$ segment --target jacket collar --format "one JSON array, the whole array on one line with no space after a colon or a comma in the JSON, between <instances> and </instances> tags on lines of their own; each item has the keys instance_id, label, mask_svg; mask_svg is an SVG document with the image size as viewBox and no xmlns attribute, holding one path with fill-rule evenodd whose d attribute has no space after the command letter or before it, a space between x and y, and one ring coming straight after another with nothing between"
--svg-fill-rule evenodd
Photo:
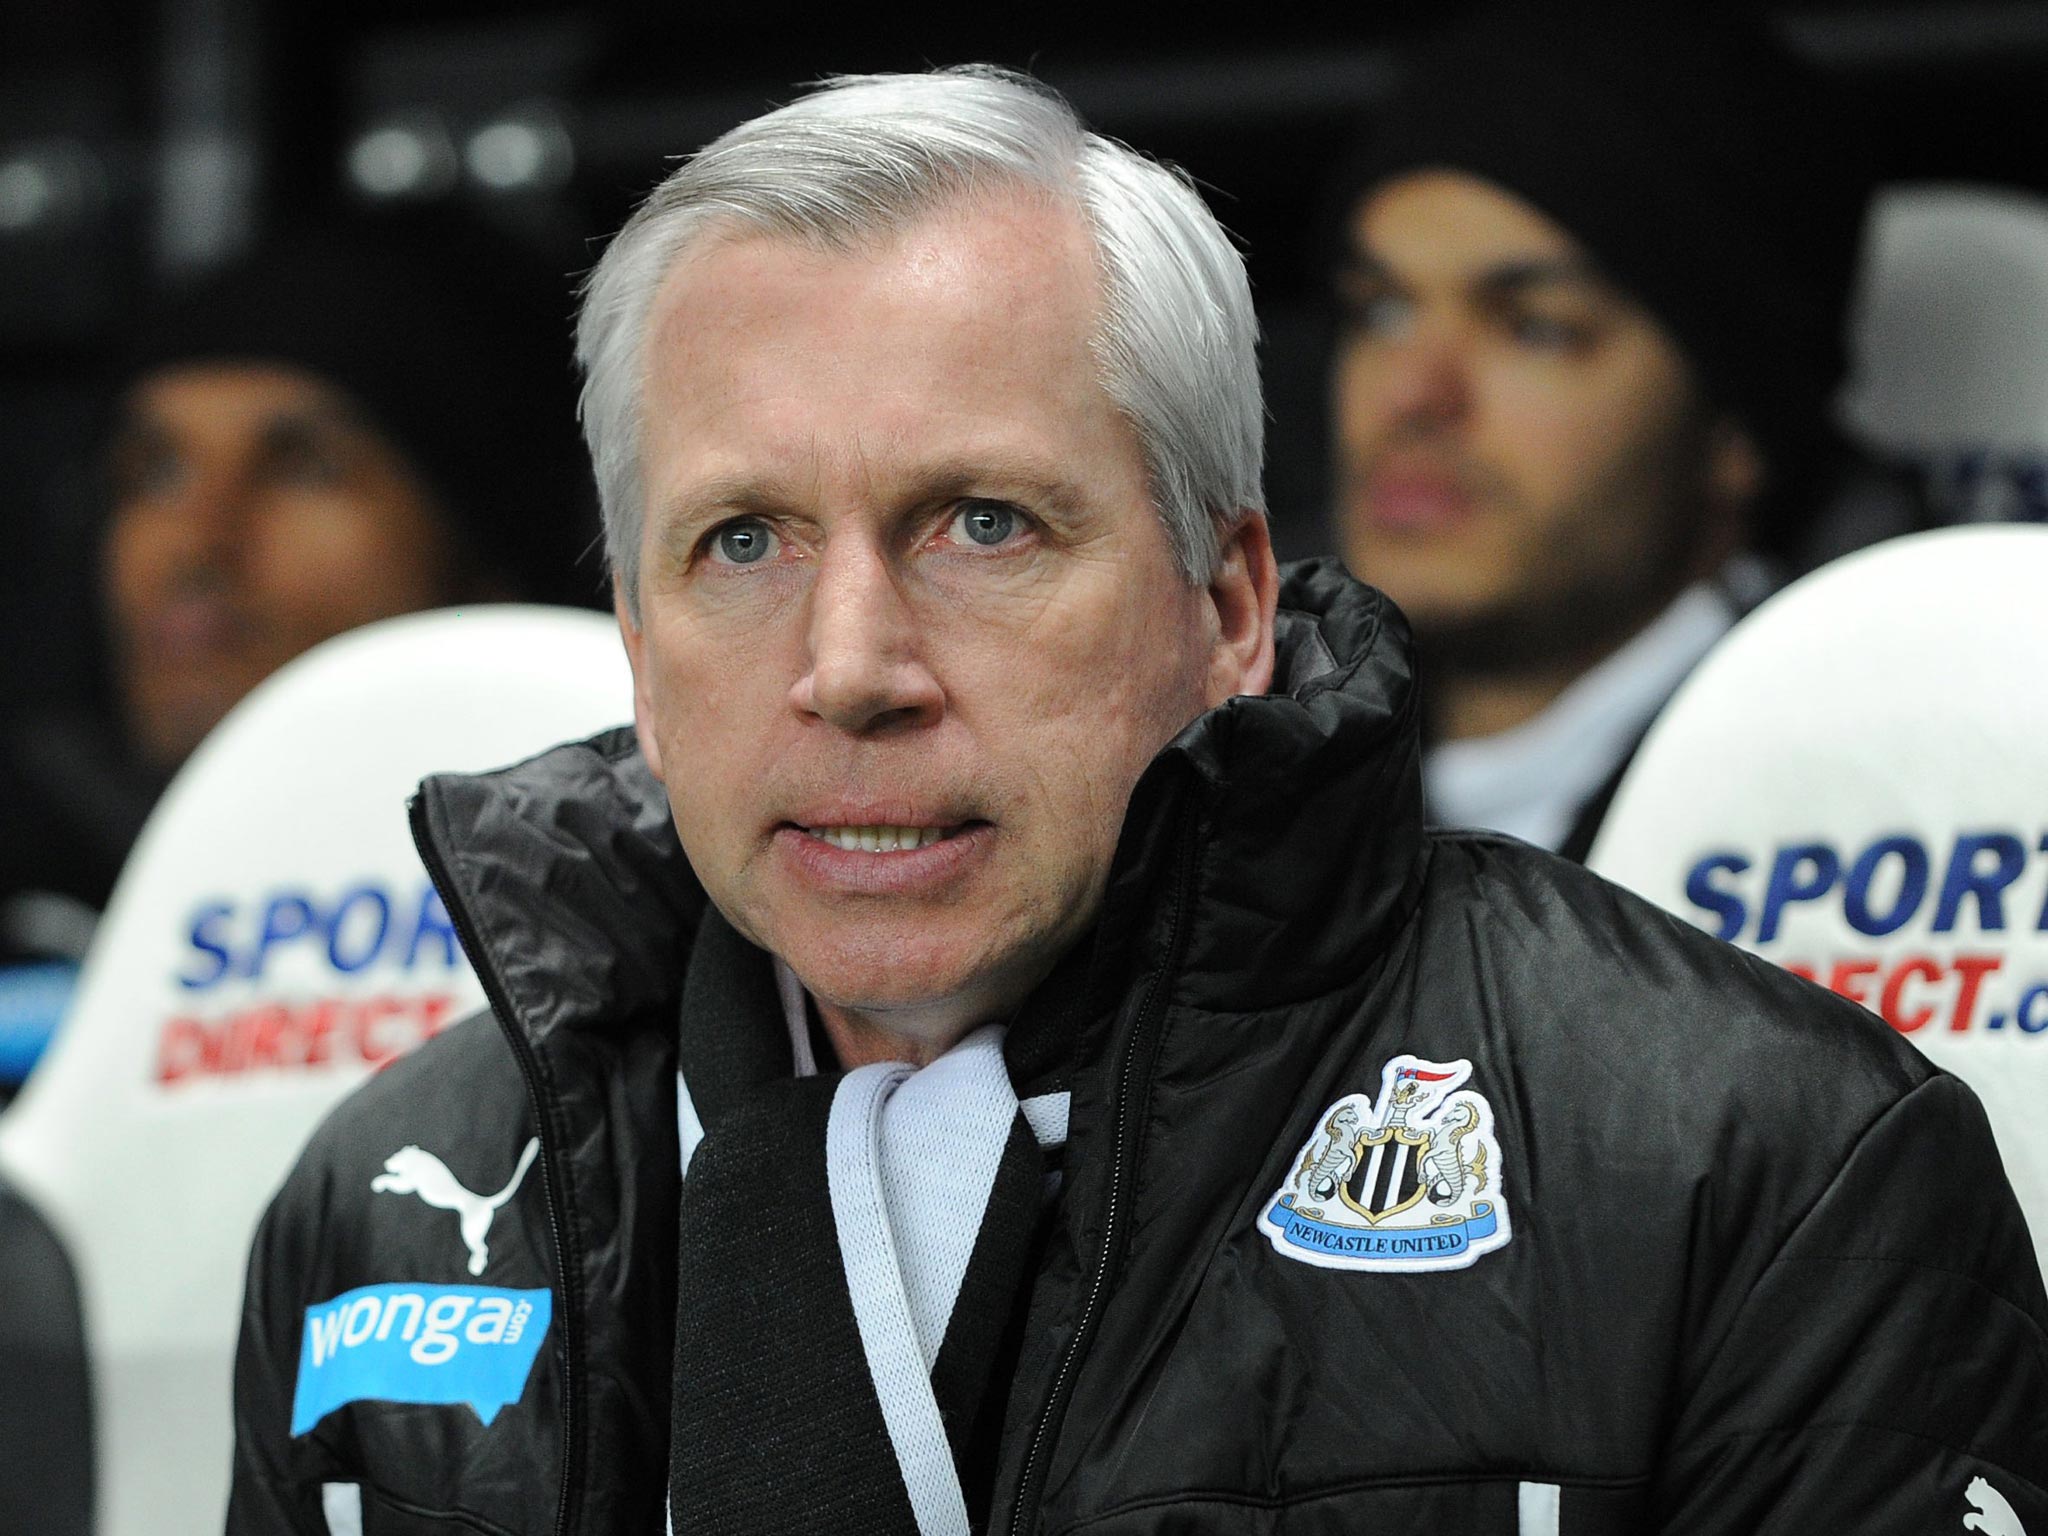
<instances>
[{"instance_id":1,"label":"jacket collar","mask_svg":"<svg viewBox=\"0 0 2048 1536\"><path fill-rule=\"evenodd\" d=\"M1169 895L1185 923L1177 1000L1217 1011L1279 1006L1331 990L1356 977L1413 904L1421 851L1418 709L1405 623L1387 598L1351 580L1332 560L1289 567L1281 589L1280 679L1273 694L1233 699L1195 721L1159 754L1136 788L1111 875L1101 945L1142 965ZM416 841L491 997L536 1042L558 1031L674 1026L690 949L707 902L675 835L665 795L636 749L631 729L619 728L488 774L429 777L410 807Z\"/></svg>"},{"instance_id":2,"label":"jacket collar","mask_svg":"<svg viewBox=\"0 0 2048 1536\"><path fill-rule=\"evenodd\" d=\"M423 782L409 809L414 839L495 1009L537 1042L561 1030L673 1025L687 953L707 902L674 832L665 793L641 756L631 727L620 727L483 775L434 775Z\"/></svg>"},{"instance_id":3,"label":"jacket collar","mask_svg":"<svg viewBox=\"0 0 2048 1536\"><path fill-rule=\"evenodd\" d=\"M1278 671L1273 692L1231 699L1194 722L1155 759L1135 791L1111 880L1104 924L1132 935L1135 914L1161 912L1169 899L1177 838L1188 885L1179 902L1187 924L1176 980L1176 1002L1223 1013L1279 1007L1340 988L1359 977L1415 903L1421 864L1420 714L1406 620L1384 595L1351 579L1333 559L1288 566L1281 587Z\"/></svg>"}]
</instances>

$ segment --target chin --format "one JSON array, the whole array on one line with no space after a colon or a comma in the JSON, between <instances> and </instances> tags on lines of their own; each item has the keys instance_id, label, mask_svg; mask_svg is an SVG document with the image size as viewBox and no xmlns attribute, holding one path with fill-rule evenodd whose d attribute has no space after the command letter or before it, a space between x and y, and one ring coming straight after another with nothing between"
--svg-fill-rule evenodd
<instances>
[{"instance_id":1,"label":"chin","mask_svg":"<svg viewBox=\"0 0 2048 1536\"><path fill-rule=\"evenodd\" d=\"M1043 970L1026 959L1030 945L991 954L982 943L923 930L912 933L859 933L835 941L798 943L778 952L817 1000L888 1030L922 1038L959 1032L1001 1016L1016 1006Z\"/></svg>"},{"instance_id":2,"label":"chin","mask_svg":"<svg viewBox=\"0 0 2048 1536\"><path fill-rule=\"evenodd\" d=\"M894 960L869 953L807 952L799 945L797 953L782 955L810 993L820 1001L851 1013L873 1016L881 1023L887 1014L944 1008L963 1002L976 990L969 968L941 962L936 957L904 956Z\"/></svg>"}]
</instances>

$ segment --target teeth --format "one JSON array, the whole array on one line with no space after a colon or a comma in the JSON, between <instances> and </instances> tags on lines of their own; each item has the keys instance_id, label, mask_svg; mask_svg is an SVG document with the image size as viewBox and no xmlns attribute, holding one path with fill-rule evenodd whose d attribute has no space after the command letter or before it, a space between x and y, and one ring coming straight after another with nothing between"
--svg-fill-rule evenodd
<instances>
[{"instance_id":1,"label":"teeth","mask_svg":"<svg viewBox=\"0 0 2048 1536\"><path fill-rule=\"evenodd\" d=\"M842 850L875 853L913 850L930 846L948 835L944 829L935 827L881 826L806 827L809 834Z\"/></svg>"}]
</instances>

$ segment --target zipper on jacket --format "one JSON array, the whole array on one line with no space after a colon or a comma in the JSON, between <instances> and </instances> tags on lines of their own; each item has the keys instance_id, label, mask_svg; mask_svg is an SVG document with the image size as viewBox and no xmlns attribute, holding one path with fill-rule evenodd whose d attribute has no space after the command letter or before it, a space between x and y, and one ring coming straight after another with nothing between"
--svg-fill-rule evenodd
<instances>
[{"instance_id":1,"label":"zipper on jacket","mask_svg":"<svg viewBox=\"0 0 2048 1536\"><path fill-rule=\"evenodd\" d=\"M506 991L462 903L446 899L453 886L446 867L425 836L424 800L416 800L408 820L415 848L437 889L441 891L453 928L520 1067L536 1119L536 1132L541 1144L542 1185L557 1279L561 1289L563 1470L554 1529L556 1536L568 1536L570 1496L578 1454L577 1424L574 1408L576 1306L554 1181L558 1167L550 1144L549 1123L533 1048L518 1026Z\"/></svg>"},{"instance_id":2,"label":"zipper on jacket","mask_svg":"<svg viewBox=\"0 0 2048 1536\"><path fill-rule=\"evenodd\" d=\"M1022 1536L1036 1517L1049 1449L1062 1424L1081 1356L1091 1340L1111 1279L1122 1258L1124 1238L1121 1220L1127 1174L1134 1173L1140 1101L1149 1099L1151 1054L1164 1014L1164 1002L1171 979L1179 968L1185 939L1187 898L1197 847L1194 816L1190 815L1180 842L1170 900L1172 913L1165 958L1150 980L1138 1013L1114 1064L1113 1158L1103 1234L1079 1320L1062 1354L1051 1393L1037 1421L1025 1457L1016 1498L1007 1527L1008 1536Z\"/></svg>"}]
</instances>

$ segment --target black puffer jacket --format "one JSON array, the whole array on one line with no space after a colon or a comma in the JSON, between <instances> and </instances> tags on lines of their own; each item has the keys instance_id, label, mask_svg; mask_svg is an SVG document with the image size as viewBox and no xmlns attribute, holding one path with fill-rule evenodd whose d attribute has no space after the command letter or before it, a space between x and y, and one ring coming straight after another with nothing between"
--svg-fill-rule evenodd
<instances>
[{"instance_id":1,"label":"black puffer jacket","mask_svg":"<svg viewBox=\"0 0 2048 1536\"><path fill-rule=\"evenodd\" d=\"M2048 1312L2030 1244L1976 1102L1865 1012L1714 941L1561 860L1501 839L1422 832L1410 653L1393 608L1326 565L1293 570L1283 587L1285 691L1213 710L1160 754L1135 793L1099 931L1073 1059L1068 1184L1032 1288L997 1461L994 1531L1938 1532L1980 1509L2048 1536ZM359 1484L365 1531L660 1532L665 1498L678 1193L674 1047L683 969L705 905L629 732L616 732L486 777L430 779L413 807L416 833L499 1015L452 1030L367 1084L320 1129L263 1224L252 1260L241 1354L233 1531L323 1531L323 1484ZM416 1398L428 1378L394 1360L420 1309L389 1291L326 1304L372 1286L527 1292L525 1365L499 1310L465 1360L497 1348L495 1386L450 1403L391 1402L333 1375L351 1339ZM484 1264L405 1147L431 1152L465 1191L513 1191L484 1221ZM1419 1090L1442 1131L1469 1106L1470 1136L1397 1136L1396 1107Z\"/></svg>"}]
</instances>

